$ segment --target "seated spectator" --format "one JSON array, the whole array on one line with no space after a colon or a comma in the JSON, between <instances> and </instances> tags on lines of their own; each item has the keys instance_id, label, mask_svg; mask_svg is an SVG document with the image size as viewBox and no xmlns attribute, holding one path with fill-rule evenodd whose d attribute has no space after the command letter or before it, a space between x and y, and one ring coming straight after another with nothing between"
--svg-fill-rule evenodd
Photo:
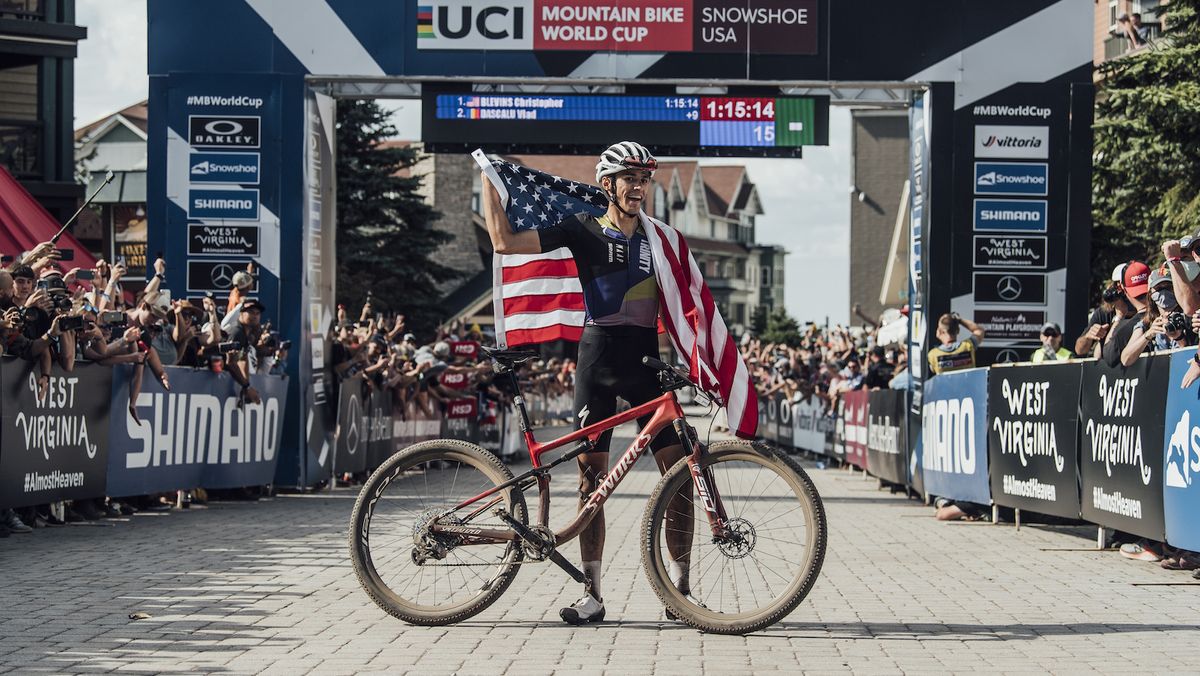
<instances>
[{"instance_id":1,"label":"seated spectator","mask_svg":"<svg viewBox=\"0 0 1200 676\"><path fill-rule=\"evenodd\" d=\"M984 336L984 330L972 321L962 317L955 313L948 313L939 318L935 335L941 343L928 351L928 361L932 374L938 374L956 370L974 368L976 364L976 352ZM970 333L965 337L959 340L960 326L966 327Z\"/></svg>"},{"instance_id":2,"label":"seated spectator","mask_svg":"<svg viewBox=\"0 0 1200 676\"><path fill-rule=\"evenodd\" d=\"M1070 351L1062 346L1062 335L1060 326L1053 322L1047 322L1041 329L1040 337L1043 347L1034 352L1029 360L1036 364L1051 361L1059 361L1071 359L1075 355Z\"/></svg>"}]
</instances>

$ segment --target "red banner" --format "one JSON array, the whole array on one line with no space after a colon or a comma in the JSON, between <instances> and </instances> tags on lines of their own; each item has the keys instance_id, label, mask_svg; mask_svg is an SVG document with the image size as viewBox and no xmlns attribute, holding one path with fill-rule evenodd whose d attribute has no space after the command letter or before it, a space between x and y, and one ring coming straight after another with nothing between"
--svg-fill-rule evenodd
<instances>
[{"instance_id":1,"label":"red banner","mask_svg":"<svg viewBox=\"0 0 1200 676\"><path fill-rule=\"evenodd\" d=\"M446 371L439 376L439 383L448 388L459 390L467 388L469 381L468 375L464 373L455 373Z\"/></svg>"},{"instance_id":2,"label":"red banner","mask_svg":"<svg viewBox=\"0 0 1200 676\"><path fill-rule=\"evenodd\" d=\"M448 418L456 419L473 418L477 417L478 411L477 400L473 398L465 398L448 402L447 407L446 414Z\"/></svg>"},{"instance_id":3,"label":"red banner","mask_svg":"<svg viewBox=\"0 0 1200 676\"><path fill-rule=\"evenodd\" d=\"M846 458L847 462L858 467L865 469L867 465L868 435L868 422L867 415L869 399L869 392L865 390L855 390L843 394L844 406L844 431Z\"/></svg>"},{"instance_id":4,"label":"red banner","mask_svg":"<svg viewBox=\"0 0 1200 676\"><path fill-rule=\"evenodd\" d=\"M454 341L450 343L451 353L457 357L462 357L473 360L478 359L479 349L479 343L476 341Z\"/></svg>"}]
</instances>

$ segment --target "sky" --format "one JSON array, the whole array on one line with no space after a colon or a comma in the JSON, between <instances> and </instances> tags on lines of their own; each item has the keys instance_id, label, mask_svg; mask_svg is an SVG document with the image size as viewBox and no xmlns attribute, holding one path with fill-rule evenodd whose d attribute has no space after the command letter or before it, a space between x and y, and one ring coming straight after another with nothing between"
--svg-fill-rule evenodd
<instances>
[{"instance_id":1,"label":"sky","mask_svg":"<svg viewBox=\"0 0 1200 676\"><path fill-rule=\"evenodd\" d=\"M785 277L785 302L788 313L801 322L816 321L848 322L849 302L850 119L847 109L833 108L830 115L829 147L805 147L802 160L766 159L742 159L753 182L757 185L765 213L758 220L758 242L783 245L789 252ZM76 128L147 98L146 0L77 0L77 23L88 28L88 38L80 43L76 65ZM398 109L395 122L403 137L413 138L419 134L419 115L415 101L388 105ZM730 158L700 160L704 163L730 164Z\"/></svg>"}]
</instances>

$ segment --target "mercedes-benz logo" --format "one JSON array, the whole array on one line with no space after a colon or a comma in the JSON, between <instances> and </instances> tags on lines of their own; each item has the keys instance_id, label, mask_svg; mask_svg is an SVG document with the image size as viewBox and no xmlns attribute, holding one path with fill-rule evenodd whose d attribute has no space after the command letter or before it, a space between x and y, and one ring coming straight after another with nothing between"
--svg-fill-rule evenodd
<instances>
[{"instance_id":1,"label":"mercedes-benz logo","mask_svg":"<svg viewBox=\"0 0 1200 676\"><path fill-rule=\"evenodd\" d=\"M1012 275L1005 275L997 282L996 289L1000 298L1007 301L1012 301L1018 298L1021 294L1022 290L1022 286L1019 279Z\"/></svg>"},{"instance_id":2,"label":"mercedes-benz logo","mask_svg":"<svg viewBox=\"0 0 1200 676\"><path fill-rule=\"evenodd\" d=\"M346 446L348 453L352 455L356 452L360 437L359 425L362 418L361 411L361 406L358 396L352 394L347 406L347 417Z\"/></svg>"},{"instance_id":3,"label":"mercedes-benz logo","mask_svg":"<svg viewBox=\"0 0 1200 676\"><path fill-rule=\"evenodd\" d=\"M226 289L231 288L233 276L235 272L231 265L222 263L213 266L210 274L211 280L215 288L220 289Z\"/></svg>"},{"instance_id":4,"label":"mercedes-benz logo","mask_svg":"<svg viewBox=\"0 0 1200 676\"><path fill-rule=\"evenodd\" d=\"M998 352L995 359L995 363L1007 364L1010 363L1018 363L1022 360L1018 352L1011 348L1005 348Z\"/></svg>"}]
</instances>

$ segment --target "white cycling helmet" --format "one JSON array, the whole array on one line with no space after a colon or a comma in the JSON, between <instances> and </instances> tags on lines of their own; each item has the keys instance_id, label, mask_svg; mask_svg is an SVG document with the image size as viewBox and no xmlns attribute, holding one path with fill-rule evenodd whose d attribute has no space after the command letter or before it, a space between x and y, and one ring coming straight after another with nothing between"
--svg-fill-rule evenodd
<instances>
[{"instance_id":1,"label":"white cycling helmet","mask_svg":"<svg viewBox=\"0 0 1200 676\"><path fill-rule=\"evenodd\" d=\"M596 180L598 185L603 177L613 175L629 169L645 169L652 173L657 169L657 161L649 151L639 143L631 141L622 141L613 144L601 153L600 158L596 166Z\"/></svg>"}]
</instances>

